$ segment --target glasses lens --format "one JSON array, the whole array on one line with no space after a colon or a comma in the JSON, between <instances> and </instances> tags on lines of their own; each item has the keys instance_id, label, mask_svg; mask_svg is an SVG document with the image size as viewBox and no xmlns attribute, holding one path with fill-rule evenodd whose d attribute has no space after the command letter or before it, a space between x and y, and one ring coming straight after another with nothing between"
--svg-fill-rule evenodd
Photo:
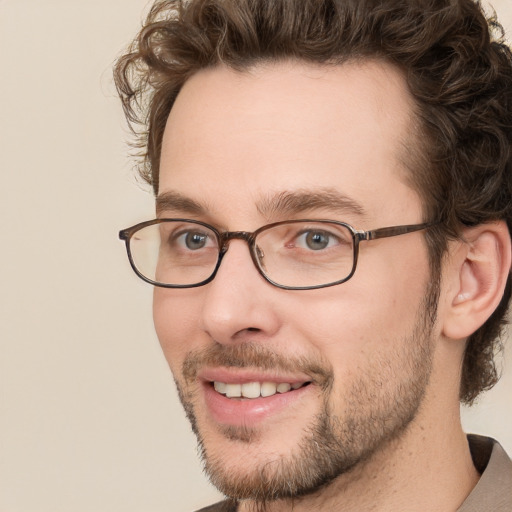
<instances>
[{"instance_id":1,"label":"glasses lens","mask_svg":"<svg viewBox=\"0 0 512 512\"><path fill-rule=\"evenodd\" d=\"M217 263L219 251L217 238L214 232L203 225L189 222L175 221L164 221L141 228L133 234L130 240L130 250L133 262L138 272L148 279L159 284L182 286L197 284L209 278L214 271Z\"/></svg>"},{"instance_id":2,"label":"glasses lens","mask_svg":"<svg viewBox=\"0 0 512 512\"><path fill-rule=\"evenodd\" d=\"M352 232L342 224L310 221L312 222L292 222L272 227L259 233L256 239L256 253L260 267L267 277L278 284L291 287L312 287L325 285L346 279L352 273L354 258L354 248Z\"/></svg>"}]
</instances>

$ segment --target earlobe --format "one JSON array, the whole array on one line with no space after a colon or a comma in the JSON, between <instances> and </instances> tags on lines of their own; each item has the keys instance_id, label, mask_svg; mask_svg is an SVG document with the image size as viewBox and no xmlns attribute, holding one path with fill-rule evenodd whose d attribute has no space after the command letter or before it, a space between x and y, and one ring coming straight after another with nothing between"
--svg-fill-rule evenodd
<instances>
[{"instance_id":1,"label":"earlobe","mask_svg":"<svg viewBox=\"0 0 512 512\"><path fill-rule=\"evenodd\" d=\"M443 334L447 337L453 339L463 339L468 337L480 327L491 315L501 301L511 266L511 241L506 222L501 221L494 223L481 225L468 229L463 233L464 239L453 264L449 269L452 274L451 279L454 284L451 288L452 297L448 297L448 307L444 317L443 326Z\"/></svg>"}]
</instances>

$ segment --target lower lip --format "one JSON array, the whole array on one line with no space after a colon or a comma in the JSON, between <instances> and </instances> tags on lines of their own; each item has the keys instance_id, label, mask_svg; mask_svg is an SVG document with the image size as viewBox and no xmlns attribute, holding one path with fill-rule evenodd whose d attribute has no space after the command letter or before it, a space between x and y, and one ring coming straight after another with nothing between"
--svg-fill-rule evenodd
<instances>
[{"instance_id":1,"label":"lower lip","mask_svg":"<svg viewBox=\"0 0 512 512\"><path fill-rule=\"evenodd\" d=\"M311 384L307 385L295 390L284 393L277 393L269 397L262 397L254 399L231 399L215 391L211 383L205 383L203 387L206 405L214 421L220 424L232 426L249 426L259 423L272 416L277 415L286 409L291 407L295 408L300 401L310 392Z\"/></svg>"}]
</instances>

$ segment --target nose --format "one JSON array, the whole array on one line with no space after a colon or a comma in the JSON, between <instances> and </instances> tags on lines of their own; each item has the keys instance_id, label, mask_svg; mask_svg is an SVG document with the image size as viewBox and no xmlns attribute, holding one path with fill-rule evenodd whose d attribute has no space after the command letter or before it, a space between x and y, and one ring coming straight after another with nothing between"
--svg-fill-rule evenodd
<instances>
[{"instance_id":1,"label":"nose","mask_svg":"<svg viewBox=\"0 0 512 512\"><path fill-rule=\"evenodd\" d=\"M274 305L275 296L281 291L270 284L259 274L252 261L247 244L242 240L231 240L227 251L224 255L222 262L213 281L204 286L205 295L202 310L202 327L216 342L224 344L237 343L254 339L270 337L278 331L280 323L278 316L277 309Z\"/></svg>"}]
</instances>

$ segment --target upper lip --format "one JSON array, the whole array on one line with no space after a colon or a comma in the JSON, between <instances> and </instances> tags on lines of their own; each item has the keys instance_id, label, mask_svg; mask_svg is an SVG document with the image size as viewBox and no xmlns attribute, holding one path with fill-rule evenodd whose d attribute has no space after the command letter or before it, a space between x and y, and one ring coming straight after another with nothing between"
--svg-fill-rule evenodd
<instances>
[{"instance_id":1,"label":"upper lip","mask_svg":"<svg viewBox=\"0 0 512 512\"><path fill-rule=\"evenodd\" d=\"M300 383L309 382L313 379L303 373L291 374L280 374L277 372L265 372L257 369L239 368L230 368L222 367L210 368L206 367L198 372L198 378L203 381L208 382L221 382L229 384L241 384L255 382L294 383Z\"/></svg>"}]
</instances>

